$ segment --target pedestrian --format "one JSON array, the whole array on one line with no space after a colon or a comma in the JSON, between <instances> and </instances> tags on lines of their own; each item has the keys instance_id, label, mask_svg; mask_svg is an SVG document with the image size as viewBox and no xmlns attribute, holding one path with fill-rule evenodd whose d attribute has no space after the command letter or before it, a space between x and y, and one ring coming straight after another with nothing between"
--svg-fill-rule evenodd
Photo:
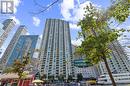
<instances>
[{"instance_id":1,"label":"pedestrian","mask_svg":"<svg viewBox=\"0 0 130 86\"><path fill-rule=\"evenodd\" d=\"M79 82L78 81L78 86L81 86Z\"/></svg>"}]
</instances>

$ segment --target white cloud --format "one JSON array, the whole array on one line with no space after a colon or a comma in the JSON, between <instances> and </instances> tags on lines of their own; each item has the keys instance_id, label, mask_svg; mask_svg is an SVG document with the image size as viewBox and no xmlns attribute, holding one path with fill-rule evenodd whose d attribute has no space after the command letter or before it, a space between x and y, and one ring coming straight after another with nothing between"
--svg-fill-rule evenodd
<instances>
[{"instance_id":1,"label":"white cloud","mask_svg":"<svg viewBox=\"0 0 130 86\"><path fill-rule=\"evenodd\" d=\"M76 46L80 46L82 44L82 40L84 39L76 39L78 40L74 39L76 40L71 40L71 43Z\"/></svg>"},{"instance_id":2,"label":"white cloud","mask_svg":"<svg viewBox=\"0 0 130 86\"><path fill-rule=\"evenodd\" d=\"M63 0L63 2L61 4L61 13L63 17L67 20L69 20L69 19L71 16L70 10L74 9L74 0Z\"/></svg>"},{"instance_id":3,"label":"white cloud","mask_svg":"<svg viewBox=\"0 0 130 86\"><path fill-rule=\"evenodd\" d=\"M42 38L42 34L38 37L40 37L41 40Z\"/></svg>"},{"instance_id":4,"label":"white cloud","mask_svg":"<svg viewBox=\"0 0 130 86\"><path fill-rule=\"evenodd\" d=\"M40 19L37 17L33 17L33 23L35 26L39 26L40 22Z\"/></svg>"},{"instance_id":5,"label":"white cloud","mask_svg":"<svg viewBox=\"0 0 130 86\"><path fill-rule=\"evenodd\" d=\"M130 29L130 26L127 26L127 29Z\"/></svg>"},{"instance_id":6,"label":"white cloud","mask_svg":"<svg viewBox=\"0 0 130 86\"><path fill-rule=\"evenodd\" d=\"M69 25L71 29L80 30L82 28L76 25L78 24L71 23Z\"/></svg>"},{"instance_id":7,"label":"white cloud","mask_svg":"<svg viewBox=\"0 0 130 86\"><path fill-rule=\"evenodd\" d=\"M70 25L70 29L79 30L80 30L80 27L77 27L76 23L77 24L78 21L79 23L79 20L83 19L85 11L84 12L84 8L88 5L89 6L91 2L90 1L86 1L82 2L79 0L63 0L63 1L60 6L61 8L61 15L62 15L64 20L71 22ZM101 6L98 6L92 3L93 5L94 6L99 8Z\"/></svg>"},{"instance_id":8,"label":"white cloud","mask_svg":"<svg viewBox=\"0 0 130 86\"><path fill-rule=\"evenodd\" d=\"M17 8L21 2L20 0L13 0L14 2L14 13L18 12L17 11Z\"/></svg>"},{"instance_id":9,"label":"white cloud","mask_svg":"<svg viewBox=\"0 0 130 86\"><path fill-rule=\"evenodd\" d=\"M21 0L12 0L14 1L14 5L16 6L20 6L19 5L21 2Z\"/></svg>"},{"instance_id":10,"label":"white cloud","mask_svg":"<svg viewBox=\"0 0 130 86\"><path fill-rule=\"evenodd\" d=\"M14 16L10 16L10 19L13 19L16 23L16 25L20 25L20 23L19 19L18 19Z\"/></svg>"},{"instance_id":11,"label":"white cloud","mask_svg":"<svg viewBox=\"0 0 130 86\"><path fill-rule=\"evenodd\" d=\"M61 13L65 21L66 20L74 22L80 21L78 20L83 18L84 11L83 8L87 6L88 5L90 5L88 4L92 2L88 1L84 1L86 2L80 4L80 1L78 0L63 0L63 2L61 4ZM76 2L78 3L73 3ZM94 6L96 6L95 4Z\"/></svg>"},{"instance_id":12,"label":"white cloud","mask_svg":"<svg viewBox=\"0 0 130 86\"><path fill-rule=\"evenodd\" d=\"M77 5L80 5L80 1L78 0L75 1L79 4Z\"/></svg>"},{"instance_id":13,"label":"white cloud","mask_svg":"<svg viewBox=\"0 0 130 86\"><path fill-rule=\"evenodd\" d=\"M72 19L74 20L72 21L76 21L76 22L83 18L84 17L84 13L85 13L83 8L87 6L88 5L90 5L88 4L92 2L89 1L87 1L83 3L78 6L75 7L75 9L73 9L73 15L74 15Z\"/></svg>"},{"instance_id":14,"label":"white cloud","mask_svg":"<svg viewBox=\"0 0 130 86\"><path fill-rule=\"evenodd\" d=\"M27 31L26 35L30 35L29 31L28 33Z\"/></svg>"}]
</instances>

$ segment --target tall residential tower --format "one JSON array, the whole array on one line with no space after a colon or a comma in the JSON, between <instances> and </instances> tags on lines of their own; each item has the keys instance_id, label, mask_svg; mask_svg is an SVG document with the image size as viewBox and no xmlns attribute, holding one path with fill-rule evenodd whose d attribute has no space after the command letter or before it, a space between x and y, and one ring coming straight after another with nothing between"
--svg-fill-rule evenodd
<instances>
[{"instance_id":1,"label":"tall residential tower","mask_svg":"<svg viewBox=\"0 0 130 86\"><path fill-rule=\"evenodd\" d=\"M74 74L73 70L72 55L71 38L70 35L69 22L63 21L64 20L54 19L47 19L46 22L44 31L42 39L41 47L40 58L40 68L41 74L45 74L48 76L46 77L53 76L56 78L60 76L64 76L64 78L68 78L68 75L72 75Z\"/></svg>"},{"instance_id":2,"label":"tall residential tower","mask_svg":"<svg viewBox=\"0 0 130 86\"><path fill-rule=\"evenodd\" d=\"M3 27L4 26L1 22L0 25L0 38L4 32Z\"/></svg>"},{"instance_id":3,"label":"tall residential tower","mask_svg":"<svg viewBox=\"0 0 130 86\"><path fill-rule=\"evenodd\" d=\"M0 48L2 46L8 35L11 30L15 25L15 21L12 19L7 19L2 23L4 24L0 24Z\"/></svg>"},{"instance_id":4,"label":"tall residential tower","mask_svg":"<svg viewBox=\"0 0 130 86\"><path fill-rule=\"evenodd\" d=\"M125 52L124 51L124 50L117 40L115 40L115 41L111 43L110 48L112 51L112 53L110 54L112 58L107 60L112 73L115 74L122 73L126 73L130 72L130 64L127 56ZM104 62L101 62L99 65L100 74L107 74L107 72Z\"/></svg>"},{"instance_id":5,"label":"tall residential tower","mask_svg":"<svg viewBox=\"0 0 130 86\"><path fill-rule=\"evenodd\" d=\"M2 67L4 67L6 62L7 62L7 60L12 52L15 46L15 45L17 42L20 36L23 35L27 34L27 31L25 26L21 25L21 27L20 25L13 37L5 51L3 55L0 63L1 63Z\"/></svg>"}]
</instances>

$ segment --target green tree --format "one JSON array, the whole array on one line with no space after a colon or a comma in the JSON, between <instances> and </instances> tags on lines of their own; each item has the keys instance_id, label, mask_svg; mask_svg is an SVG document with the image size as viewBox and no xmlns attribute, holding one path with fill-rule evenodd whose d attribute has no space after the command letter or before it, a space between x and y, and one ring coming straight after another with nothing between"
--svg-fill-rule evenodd
<instances>
[{"instance_id":1,"label":"green tree","mask_svg":"<svg viewBox=\"0 0 130 86\"><path fill-rule=\"evenodd\" d=\"M58 76L58 80L60 81L64 81L64 74L63 76L62 74Z\"/></svg>"},{"instance_id":2,"label":"green tree","mask_svg":"<svg viewBox=\"0 0 130 86\"><path fill-rule=\"evenodd\" d=\"M72 75L68 75L68 81L72 81L73 80L73 76Z\"/></svg>"},{"instance_id":3,"label":"green tree","mask_svg":"<svg viewBox=\"0 0 130 86\"><path fill-rule=\"evenodd\" d=\"M54 75L50 75L49 77L48 75L48 79L53 82L54 80Z\"/></svg>"},{"instance_id":4,"label":"green tree","mask_svg":"<svg viewBox=\"0 0 130 86\"><path fill-rule=\"evenodd\" d=\"M112 50L110 48L111 43L115 41L120 35L119 33L125 29L117 30L114 28L110 28L110 27L112 24L113 23L112 20L115 21L111 18L113 18L119 22L119 24L120 24L126 20L130 14L130 4L129 0L115 0L114 4L113 2L111 6L111 7L106 10L104 10L98 9L91 4L91 2L89 6L86 6L85 11L84 18L77 24L81 26L81 32L79 32L79 36L84 38L84 42L83 40L81 46L78 47L76 51L77 54L82 54L87 56L86 61L88 61L94 64L96 64L101 61L104 61L106 67L109 75L112 82L113 86L116 86L116 84L113 77L107 62L107 58L110 58L110 54Z\"/></svg>"},{"instance_id":5,"label":"green tree","mask_svg":"<svg viewBox=\"0 0 130 86\"><path fill-rule=\"evenodd\" d=\"M12 67L8 67L2 71L4 72L2 73L11 73L13 69Z\"/></svg>"},{"instance_id":6,"label":"green tree","mask_svg":"<svg viewBox=\"0 0 130 86\"><path fill-rule=\"evenodd\" d=\"M46 73L45 75L44 73L40 78L41 80L45 80L47 77Z\"/></svg>"},{"instance_id":7,"label":"green tree","mask_svg":"<svg viewBox=\"0 0 130 86\"><path fill-rule=\"evenodd\" d=\"M78 73L77 76L77 81L82 81L83 79L83 77L81 73Z\"/></svg>"},{"instance_id":8,"label":"green tree","mask_svg":"<svg viewBox=\"0 0 130 86\"><path fill-rule=\"evenodd\" d=\"M11 67L7 68L4 70L6 74L7 73L17 73L19 77L19 79L25 78L25 77L27 73L24 72L26 71L24 71L26 66L30 63L30 53L26 53L28 54L25 56L23 56L22 60L18 59L14 60L13 65Z\"/></svg>"}]
</instances>

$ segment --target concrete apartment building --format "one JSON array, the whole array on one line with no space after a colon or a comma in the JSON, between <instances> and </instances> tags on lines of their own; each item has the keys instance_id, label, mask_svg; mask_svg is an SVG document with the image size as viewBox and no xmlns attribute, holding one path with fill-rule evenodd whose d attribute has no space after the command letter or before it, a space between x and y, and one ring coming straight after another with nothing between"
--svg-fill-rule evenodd
<instances>
[{"instance_id":1,"label":"concrete apartment building","mask_svg":"<svg viewBox=\"0 0 130 86\"><path fill-rule=\"evenodd\" d=\"M65 20L53 19L47 19L45 24L45 28L43 34L41 46L40 61L40 70L41 74L45 74L48 76L46 77L53 76L56 78L57 78L57 77L62 75L66 80L68 77L68 75L74 75L73 65L72 60L73 60L72 55L71 39L70 35L69 22L63 21Z\"/></svg>"}]
</instances>

